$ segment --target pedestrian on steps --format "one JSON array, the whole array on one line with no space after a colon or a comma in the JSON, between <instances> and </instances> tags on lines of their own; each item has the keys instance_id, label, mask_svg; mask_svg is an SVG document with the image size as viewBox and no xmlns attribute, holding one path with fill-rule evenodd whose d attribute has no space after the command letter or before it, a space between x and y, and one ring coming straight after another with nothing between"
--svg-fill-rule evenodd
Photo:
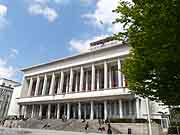
<instances>
[{"instance_id":1,"label":"pedestrian on steps","mask_svg":"<svg viewBox=\"0 0 180 135\"><path fill-rule=\"evenodd\" d=\"M111 126L109 122L108 124L108 127L107 134L112 134Z\"/></svg>"},{"instance_id":2,"label":"pedestrian on steps","mask_svg":"<svg viewBox=\"0 0 180 135\"><path fill-rule=\"evenodd\" d=\"M89 127L88 121L85 126L85 128L86 134Z\"/></svg>"}]
</instances>

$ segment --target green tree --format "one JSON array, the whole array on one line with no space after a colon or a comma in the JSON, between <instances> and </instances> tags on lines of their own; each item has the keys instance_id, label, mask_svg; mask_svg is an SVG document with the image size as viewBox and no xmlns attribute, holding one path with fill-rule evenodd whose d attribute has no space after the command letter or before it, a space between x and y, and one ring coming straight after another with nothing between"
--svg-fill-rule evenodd
<instances>
[{"instance_id":1,"label":"green tree","mask_svg":"<svg viewBox=\"0 0 180 135\"><path fill-rule=\"evenodd\" d=\"M147 97L153 100L160 101L167 105L180 105L180 0L133 0L133 2L125 2L120 0L118 7L114 11L120 16L116 19L115 23L120 23L124 24L124 32L121 32L115 35L115 38L122 40L130 46L131 50L130 54L124 62L122 72L127 76L128 80L128 86L132 91L134 93L143 97Z\"/></svg>"}]
</instances>

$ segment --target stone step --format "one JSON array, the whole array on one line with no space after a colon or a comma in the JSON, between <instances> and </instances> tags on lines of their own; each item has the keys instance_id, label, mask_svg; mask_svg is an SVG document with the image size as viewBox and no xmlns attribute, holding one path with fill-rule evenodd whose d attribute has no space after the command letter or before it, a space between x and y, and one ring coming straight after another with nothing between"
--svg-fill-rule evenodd
<instances>
[{"instance_id":1,"label":"stone step","mask_svg":"<svg viewBox=\"0 0 180 135\"><path fill-rule=\"evenodd\" d=\"M41 129L60 130L68 131L85 132L85 127L87 120L86 122L82 122L82 120L76 120L74 119L68 120L64 122L61 120L53 119L37 120L33 119L29 119L25 121L20 121L14 120L13 122L9 121L5 121L6 125L10 124L14 125L12 124L16 125L16 127L28 128ZM128 132L128 128L131 128L132 130L133 135L148 135L148 130L147 123L111 123L111 127L114 134L127 134ZM98 131L99 125L98 120L88 120L89 125L88 132L92 132L97 133ZM160 133L160 128L158 124L152 124L153 134L154 135L159 135ZM102 125L106 128L106 132L108 128L107 124Z\"/></svg>"}]
</instances>

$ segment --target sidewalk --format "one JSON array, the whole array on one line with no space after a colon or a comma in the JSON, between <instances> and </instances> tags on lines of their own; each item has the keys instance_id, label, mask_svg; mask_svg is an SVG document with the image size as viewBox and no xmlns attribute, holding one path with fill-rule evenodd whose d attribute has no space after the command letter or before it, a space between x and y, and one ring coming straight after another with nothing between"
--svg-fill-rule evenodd
<instances>
[{"instance_id":1,"label":"sidewalk","mask_svg":"<svg viewBox=\"0 0 180 135\"><path fill-rule=\"evenodd\" d=\"M86 134L91 135L105 135L107 134L94 133L90 133L78 132L64 131L48 130L35 129L21 128L8 128L0 127L0 135L88 135Z\"/></svg>"}]
</instances>

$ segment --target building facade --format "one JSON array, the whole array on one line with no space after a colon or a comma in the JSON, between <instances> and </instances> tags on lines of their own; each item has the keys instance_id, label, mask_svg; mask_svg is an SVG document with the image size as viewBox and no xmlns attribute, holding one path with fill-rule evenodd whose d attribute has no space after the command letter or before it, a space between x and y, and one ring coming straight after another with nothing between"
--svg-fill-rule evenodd
<instances>
[{"instance_id":1,"label":"building facade","mask_svg":"<svg viewBox=\"0 0 180 135\"><path fill-rule=\"evenodd\" d=\"M48 63L37 65L23 69L22 70L24 73L24 79L22 89L21 96L18 100L20 107L20 114L28 118L35 118L60 119L64 115L68 119L92 119L122 118L146 118L148 110L145 100L135 95L131 94L127 87L128 83L125 76L121 72L121 67L124 59L128 56L130 48L126 45L121 44L117 41L105 40L101 40L91 44L91 49L87 52L57 60ZM158 114L159 106L156 102L154 105L149 102L152 106L150 111L154 114L153 117L160 118Z\"/></svg>"},{"instance_id":2,"label":"building facade","mask_svg":"<svg viewBox=\"0 0 180 135\"><path fill-rule=\"evenodd\" d=\"M9 107L8 114L8 116L19 116L19 110L18 99L20 96L22 88L22 85L19 85L15 87L14 88L11 100Z\"/></svg>"},{"instance_id":3,"label":"building facade","mask_svg":"<svg viewBox=\"0 0 180 135\"><path fill-rule=\"evenodd\" d=\"M10 107L11 98L13 93L14 87L17 87L15 86L19 85L19 83L14 81L3 78L0 78L0 119L2 119L6 117L8 113L9 105Z\"/></svg>"}]
</instances>

